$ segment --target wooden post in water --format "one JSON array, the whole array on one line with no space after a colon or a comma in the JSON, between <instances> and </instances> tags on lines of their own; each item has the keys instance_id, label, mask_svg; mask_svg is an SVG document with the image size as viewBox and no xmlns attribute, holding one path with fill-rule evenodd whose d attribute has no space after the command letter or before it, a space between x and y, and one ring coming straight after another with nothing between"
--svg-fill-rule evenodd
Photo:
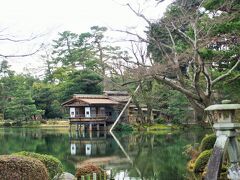
<instances>
[{"instance_id":1,"label":"wooden post in water","mask_svg":"<svg viewBox=\"0 0 240 180\"><path fill-rule=\"evenodd\" d=\"M206 176L205 179L208 180L217 180L220 174L222 163L224 153L225 153L226 150L228 153L231 165L229 169L228 170L228 178L233 180L237 180L240 179L240 169L239 165L240 157L240 151L237 139L236 137L237 133L237 129L240 129L240 123L235 122L235 110L240 109L240 104L225 104L230 102L228 101L223 101L222 104L214 105L210 106L205 109L207 111L214 111L217 116L217 121L218 122L213 125L214 129L216 129L216 134L217 138L214 146L213 151L208 163Z\"/></svg>"},{"instance_id":2,"label":"wooden post in water","mask_svg":"<svg viewBox=\"0 0 240 180\"><path fill-rule=\"evenodd\" d=\"M108 130L107 129L106 122L104 122L104 131Z\"/></svg>"}]
</instances>

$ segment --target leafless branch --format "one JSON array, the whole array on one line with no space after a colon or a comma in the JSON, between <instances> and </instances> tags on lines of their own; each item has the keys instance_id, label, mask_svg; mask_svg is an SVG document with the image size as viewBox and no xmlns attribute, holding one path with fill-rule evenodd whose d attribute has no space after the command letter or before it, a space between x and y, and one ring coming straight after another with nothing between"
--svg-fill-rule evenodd
<instances>
[{"instance_id":1,"label":"leafless branch","mask_svg":"<svg viewBox=\"0 0 240 180\"><path fill-rule=\"evenodd\" d=\"M126 86L126 85L138 83L138 84L142 81L140 80L132 80L134 81L129 81L125 83L121 84L121 86Z\"/></svg>"},{"instance_id":2,"label":"leafless branch","mask_svg":"<svg viewBox=\"0 0 240 180\"><path fill-rule=\"evenodd\" d=\"M33 36L35 37L24 39L17 39L7 38L9 37L5 38L0 38L0 41L5 41L18 42L25 42L33 40L39 37L37 36Z\"/></svg>"},{"instance_id":3,"label":"leafless branch","mask_svg":"<svg viewBox=\"0 0 240 180\"><path fill-rule=\"evenodd\" d=\"M133 36L141 40L142 42L149 43L149 41L142 37L138 34L125 30L114 30L114 31L128 34Z\"/></svg>"},{"instance_id":4,"label":"leafless branch","mask_svg":"<svg viewBox=\"0 0 240 180\"><path fill-rule=\"evenodd\" d=\"M238 79L240 79L240 74L231 79L227 81L227 83L231 83L237 80Z\"/></svg>"},{"instance_id":5,"label":"leafless branch","mask_svg":"<svg viewBox=\"0 0 240 180\"><path fill-rule=\"evenodd\" d=\"M134 13L136 15L139 17L140 17L147 22L150 27L152 23L142 14L133 9L131 5L128 3L127 4L127 5Z\"/></svg>"},{"instance_id":6,"label":"leafless branch","mask_svg":"<svg viewBox=\"0 0 240 180\"><path fill-rule=\"evenodd\" d=\"M0 54L0 57L7 58L23 57L25 57L33 55L40 51L44 45L45 44L41 44L41 46L37 49L34 51L30 53L24 54L11 55L11 54L8 55Z\"/></svg>"},{"instance_id":7,"label":"leafless branch","mask_svg":"<svg viewBox=\"0 0 240 180\"><path fill-rule=\"evenodd\" d=\"M172 21L172 25L174 29L178 32L179 32L180 36L181 34L182 36L193 44L194 44L194 40L191 38L185 33L175 26L173 22Z\"/></svg>"},{"instance_id":8,"label":"leafless branch","mask_svg":"<svg viewBox=\"0 0 240 180\"><path fill-rule=\"evenodd\" d=\"M163 82L168 85L174 89L179 91L186 95L187 96L188 96L196 100L199 100L199 96L188 90L184 88L175 81L164 76L158 75L153 75L155 79Z\"/></svg>"},{"instance_id":9,"label":"leafless branch","mask_svg":"<svg viewBox=\"0 0 240 180\"><path fill-rule=\"evenodd\" d=\"M236 69L240 63L240 58L239 58L233 67L226 73L218 77L212 81L212 86L213 86L218 82L224 79L230 75L231 75L232 71Z\"/></svg>"}]
</instances>

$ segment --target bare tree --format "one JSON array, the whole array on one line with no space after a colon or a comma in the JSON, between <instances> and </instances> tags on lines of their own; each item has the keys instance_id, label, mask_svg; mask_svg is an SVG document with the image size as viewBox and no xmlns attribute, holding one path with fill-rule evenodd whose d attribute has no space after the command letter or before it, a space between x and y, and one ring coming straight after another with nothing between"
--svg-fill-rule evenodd
<instances>
[{"instance_id":1,"label":"bare tree","mask_svg":"<svg viewBox=\"0 0 240 180\"><path fill-rule=\"evenodd\" d=\"M2 45L9 43L7 44L11 44L15 45L18 44L22 45L22 43L25 43L32 42L37 39L38 39L46 34L42 34L34 35L33 34L26 38L18 38L15 36L4 32L8 29L6 28L2 28L0 31L0 42L4 44ZM22 53L15 53L7 54L9 53L0 52L0 58L10 58L25 57L33 55L40 51L44 45L42 42L38 47L32 50L30 51L32 52Z\"/></svg>"},{"instance_id":2,"label":"bare tree","mask_svg":"<svg viewBox=\"0 0 240 180\"><path fill-rule=\"evenodd\" d=\"M130 4L126 4L135 15L145 20L148 25L147 37L143 37L131 31L120 31L132 36L134 40L142 43L146 43L148 48L148 57L151 65L150 67L145 64L138 63L138 59L134 53L138 67L134 69L136 81L150 79L154 79L169 86L173 89L178 91L185 95L196 112L196 119L201 121L206 107L213 103L213 93L215 85L222 82L232 75L232 72L236 70L240 63L240 58L239 53L232 54L226 58L226 53L234 48L232 44L239 46L240 42L235 32L223 33L216 33L215 28L224 22L231 21L239 10L234 7L236 1L227 1L214 10L206 11L203 7L204 0L189 1L183 0L178 0L171 6L162 19L154 22L150 21L141 11L134 9ZM211 58L204 57L204 51L221 52ZM223 63L227 66L222 69L219 68ZM141 56L145 59L146 57ZM215 73L217 71L220 73Z\"/></svg>"}]
</instances>

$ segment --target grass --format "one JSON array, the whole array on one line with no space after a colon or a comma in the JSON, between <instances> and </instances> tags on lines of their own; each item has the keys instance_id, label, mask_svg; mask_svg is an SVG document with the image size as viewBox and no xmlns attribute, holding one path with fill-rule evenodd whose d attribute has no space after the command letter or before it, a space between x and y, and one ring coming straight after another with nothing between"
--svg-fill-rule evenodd
<instances>
[{"instance_id":1,"label":"grass","mask_svg":"<svg viewBox=\"0 0 240 180\"><path fill-rule=\"evenodd\" d=\"M12 125L8 127L23 127L27 128L30 127L28 128L41 127L45 128L58 127L68 127L69 125L69 121L67 120L57 120L53 119L55 120L41 121L43 122L39 121L30 121L26 122L26 121L21 122L20 121L21 125L15 125L14 123L18 122L16 121L9 121L11 120L5 121L0 121L0 127L7 127L3 125L5 124L3 123L9 123Z\"/></svg>"},{"instance_id":2,"label":"grass","mask_svg":"<svg viewBox=\"0 0 240 180\"><path fill-rule=\"evenodd\" d=\"M146 129L148 130L146 131L152 131L165 130L169 130L178 129L178 126L174 125L160 124L153 124L151 125L146 125L142 126Z\"/></svg>"},{"instance_id":3,"label":"grass","mask_svg":"<svg viewBox=\"0 0 240 180\"><path fill-rule=\"evenodd\" d=\"M134 128L136 131L141 131L148 134L163 134L172 133L172 132L177 130L180 129L179 126L175 125L159 124L152 124L150 125L147 124L143 125L135 125Z\"/></svg>"}]
</instances>

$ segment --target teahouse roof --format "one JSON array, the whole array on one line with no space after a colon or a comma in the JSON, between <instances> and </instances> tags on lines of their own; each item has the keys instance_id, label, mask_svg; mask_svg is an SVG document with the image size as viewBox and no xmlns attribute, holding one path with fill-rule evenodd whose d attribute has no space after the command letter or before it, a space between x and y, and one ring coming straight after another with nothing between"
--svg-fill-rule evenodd
<instances>
[{"instance_id":1,"label":"teahouse roof","mask_svg":"<svg viewBox=\"0 0 240 180\"><path fill-rule=\"evenodd\" d=\"M114 101L116 101L122 103L127 102L128 101L130 97L128 96L108 96L109 98L110 99Z\"/></svg>"},{"instance_id":2,"label":"teahouse roof","mask_svg":"<svg viewBox=\"0 0 240 180\"><path fill-rule=\"evenodd\" d=\"M126 91L104 91L104 94L108 96L114 96L112 95L119 96L128 96L128 92Z\"/></svg>"},{"instance_id":3,"label":"teahouse roof","mask_svg":"<svg viewBox=\"0 0 240 180\"><path fill-rule=\"evenodd\" d=\"M127 91L104 91L105 96L106 96L110 99L114 101L116 101L122 103L127 102L129 100L130 96L129 96Z\"/></svg>"},{"instance_id":4,"label":"teahouse roof","mask_svg":"<svg viewBox=\"0 0 240 180\"><path fill-rule=\"evenodd\" d=\"M94 105L99 105L103 104L108 105L114 105L118 104L124 100L125 99L117 96L113 96L116 98L112 98L110 97L105 95L89 94L74 94L72 99L69 100L61 104L64 106L77 106ZM125 98L127 97L125 96L124 96Z\"/></svg>"},{"instance_id":5,"label":"teahouse roof","mask_svg":"<svg viewBox=\"0 0 240 180\"><path fill-rule=\"evenodd\" d=\"M107 104L111 105L118 104L118 102L110 100L111 99L102 99L98 98L100 99L82 99L82 101L88 104L96 104L94 105L101 104Z\"/></svg>"},{"instance_id":6,"label":"teahouse roof","mask_svg":"<svg viewBox=\"0 0 240 180\"><path fill-rule=\"evenodd\" d=\"M107 98L105 95L91 94L75 94L74 93L73 98L82 98L80 99L84 98L85 100L85 98L92 99Z\"/></svg>"}]
</instances>

